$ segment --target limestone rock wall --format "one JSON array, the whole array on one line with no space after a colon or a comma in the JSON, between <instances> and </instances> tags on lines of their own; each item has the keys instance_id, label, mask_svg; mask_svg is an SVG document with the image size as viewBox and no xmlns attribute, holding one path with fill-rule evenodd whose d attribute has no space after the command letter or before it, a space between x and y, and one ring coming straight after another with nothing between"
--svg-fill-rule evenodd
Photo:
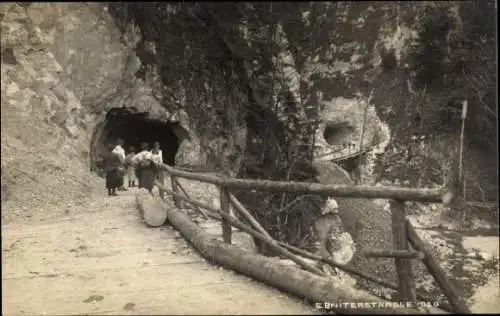
<instances>
[{"instance_id":1,"label":"limestone rock wall","mask_svg":"<svg viewBox=\"0 0 500 316\"><path fill-rule=\"evenodd\" d=\"M114 107L133 106L144 111L151 111L157 118L176 119L180 113L166 110L154 96L152 86L147 80L139 80L133 75L141 65L134 52L137 36L132 27L125 35L120 32L104 7L99 4L69 3L2 3L0 7L2 60L1 69L1 107L2 151L1 162L3 218L8 219L19 215L28 216L30 212L50 212L55 205L87 196L89 192L104 186L89 173L91 136L96 126L103 121L106 111Z\"/></svg>"}]
</instances>

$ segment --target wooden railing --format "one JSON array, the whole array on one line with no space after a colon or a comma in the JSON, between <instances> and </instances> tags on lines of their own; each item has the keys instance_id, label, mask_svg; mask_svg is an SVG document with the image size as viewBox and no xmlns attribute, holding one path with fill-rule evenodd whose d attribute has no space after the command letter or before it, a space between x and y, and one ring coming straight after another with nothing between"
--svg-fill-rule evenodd
<instances>
[{"instance_id":1,"label":"wooden railing","mask_svg":"<svg viewBox=\"0 0 500 316\"><path fill-rule=\"evenodd\" d=\"M441 304L441 308L450 312L463 313L470 313L469 309L456 290L448 280L438 263L406 217L405 201L412 201L438 203L444 203L446 190L442 189L424 189L364 186L326 185L314 183L240 179L183 171L163 164L163 169L171 176L171 190L166 186L159 184L160 190L169 193L172 197L176 206L179 207L182 200L194 206L205 218L210 217L222 221L222 235L224 242L231 244L232 226L241 230L260 240L279 253L295 262L310 272L320 275L325 274L317 268L305 261L301 257L323 262L352 274L398 291L401 300L416 303L417 300L433 301L424 295L417 293L411 260L421 260L435 280L451 305ZM361 253L367 257L394 258L396 267L398 284L395 285L336 263L329 258L323 257L275 240L264 229L251 215L239 201L229 191L233 189L261 190L275 192L289 192L305 194L315 194L331 197L362 198L373 199L391 199L391 204L393 241L394 249L382 249ZM182 178L217 185L220 190L220 209L192 199L180 184L177 178ZM230 215L230 205L250 223L251 228Z\"/></svg>"}]
</instances>

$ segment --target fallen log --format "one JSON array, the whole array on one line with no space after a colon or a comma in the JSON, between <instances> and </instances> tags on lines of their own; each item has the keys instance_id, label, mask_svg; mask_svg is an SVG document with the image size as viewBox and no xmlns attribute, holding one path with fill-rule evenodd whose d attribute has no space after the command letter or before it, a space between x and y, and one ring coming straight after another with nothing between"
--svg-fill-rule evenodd
<instances>
[{"instance_id":1,"label":"fallen log","mask_svg":"<svg viewBox=\"0 0 500 316\"><path fill-rule=\"evenodd\" d=\"M146 223L148 225L152 227L158 227L164 224L167 220L167 211L165 205L161 201L157 200L145 189L139 189L136 194L136 201L138 210L141 217Z\"/></svg>"},{"instance_id":2,"label":"fallen log","mask_svg":"<svg viewBox=\"0 0 500 316\"><path fill-rule=\"evenodd\" d=\"M345 265L340 265L335 262L330 258L320 256L282 242L277 243L283 247L305 258L325 263L340 270L344 271L351 275L357 276L370 281L378 285L380 285L393 290L398 291L399 287L395 284L390 283L381 279L374 277L362 272L353 269ZM433 302L434 298L425 295L417 292L417 296L419 300L426 302ZM453 309L449 305L445 303L441 303L439 309L440 307L440 314L442 311L449 312L453 312Z\"/></svg>"},{"instance_id":3,"label":"fallen log","mask_svg":"<svg viewBox=\"0 0 500 316\"><path fill-rule=\"evenodd\" d=\"M331 303L332 311L337 313L352 314L419 314L418 310L401 307L393 307L390 302L382 300L377 297L344 284L338 284L329 278L317 276L312 273L282 264L270 258L243 250L238 247L224 243L215 239L194 223L178 209L170 209L168 213L169 221L198 252L213 263L236 271L296 296L320 304ZM350 308L351 303L381 303L375 308Z\"/></svg>"}]
</instances>

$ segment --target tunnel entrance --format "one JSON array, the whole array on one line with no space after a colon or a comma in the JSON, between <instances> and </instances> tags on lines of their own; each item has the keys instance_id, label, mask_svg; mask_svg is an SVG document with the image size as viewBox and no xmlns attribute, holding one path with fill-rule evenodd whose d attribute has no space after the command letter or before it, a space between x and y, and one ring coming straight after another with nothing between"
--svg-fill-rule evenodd
<instances>
[{"instance_id":1,"label":"tunnel entrance","mask_svg":"<svg viewBox=\"0 0 500 316\"><path fill-rule=\"evenodd\" d=\"M133 108L115 108L110 110L107 114L104 122L95 129L91 148L92 162L91 170L103 175L103 161L104 155L109 149L109 147L115 144L118 138L123 139L125 151L128 155L130 146L134 146L136 154L138 151L142 142L148 143L151 149L154 142L158 141L162 150L164 164L175 166L175 157L181 141L189 136L186 130L177 122L166 122L161 120L148 118L149 112L140 112Z\"/></svg>"},{"instance_id":2,"label":"tunnel entrance","mask_svg":"<svg viewBox=\"0 0 500 316\"><path fill-rule=\"evenodd\" d=\"M349 137L355 132L355 128L347 123L343 122L344 123L339 123L335 124L331 123L327 123L323 134L324 138L329 145L333 146L337 146L342 145L347 142L349 142Z\"/></svg>"}]
</instances>

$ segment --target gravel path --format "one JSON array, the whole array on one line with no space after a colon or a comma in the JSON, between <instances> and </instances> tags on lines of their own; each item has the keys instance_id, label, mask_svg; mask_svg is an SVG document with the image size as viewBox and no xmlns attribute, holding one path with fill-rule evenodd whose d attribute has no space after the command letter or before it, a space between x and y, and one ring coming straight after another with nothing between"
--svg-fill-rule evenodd
<instances>
[{"instance_id":1,"label":"gravel path","mask_svg":"<svg viewBox=\"0 0 500 316\"><path fill-rule=\"evenodd\" d=\"M135 206L134 188L118 197L95 196L87 211L71 211L65 216L51 221L20 220L2 225L2 259L3 311L5 315L36 314L59 315L82 314L282 314L313 314L317 312L311 307L279 291L232 272L208 264L186 244L176 231L169 227L147 228L139 219Z\"/></svg>"}]
</instances>

